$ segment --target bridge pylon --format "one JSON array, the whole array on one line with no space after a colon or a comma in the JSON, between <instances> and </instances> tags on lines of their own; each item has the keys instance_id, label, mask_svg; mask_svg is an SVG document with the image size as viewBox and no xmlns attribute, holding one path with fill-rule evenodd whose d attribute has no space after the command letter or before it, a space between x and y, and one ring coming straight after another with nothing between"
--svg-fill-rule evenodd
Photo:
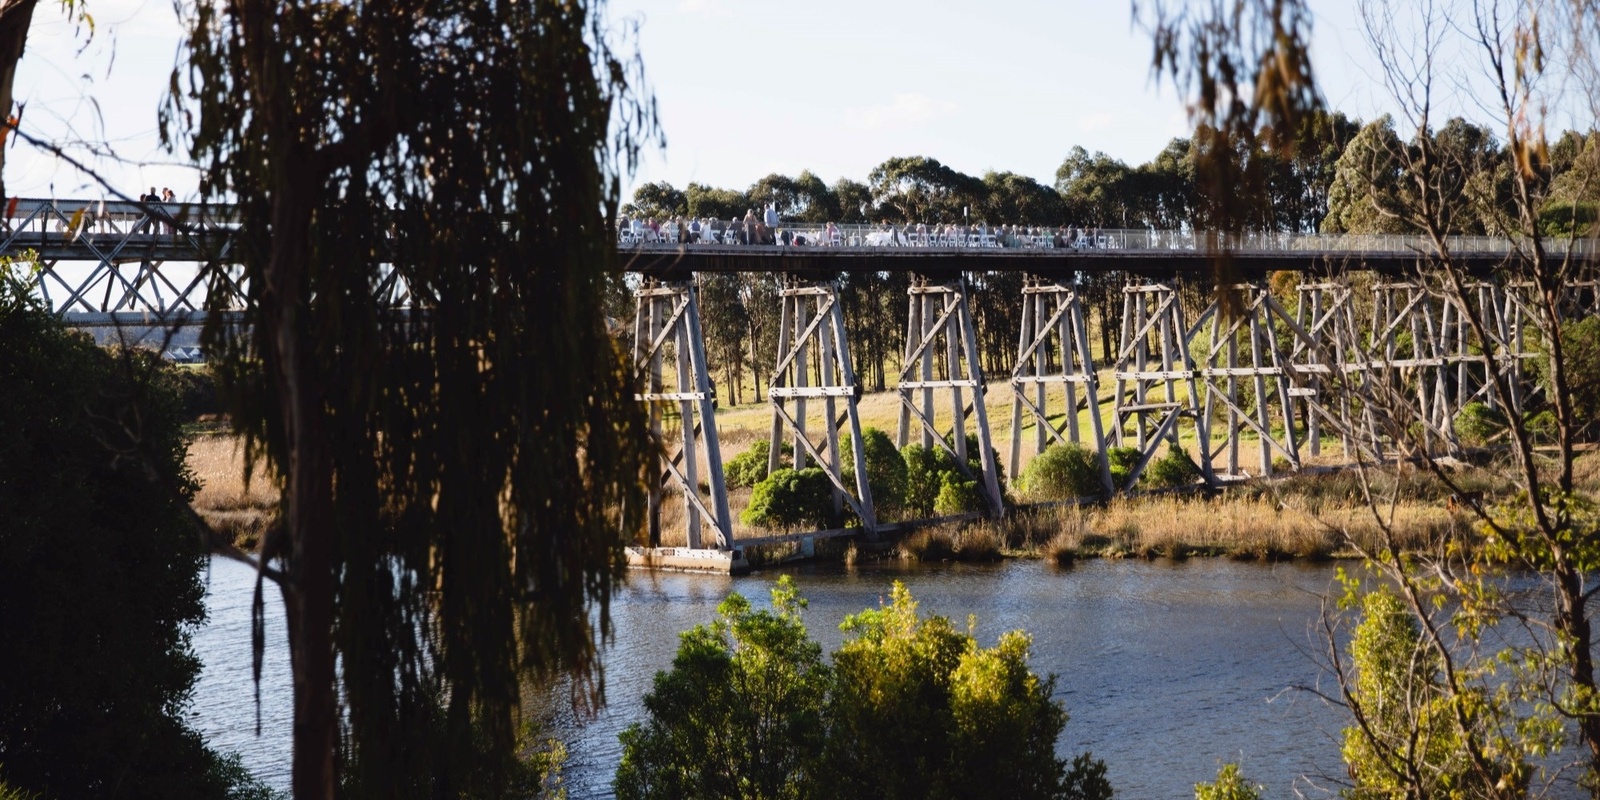
<instances>
[{"instance_id":1,"label":"bridge pylon","mask_svg":"<svg viewBox=\"0 0 1600 800\"><path fill-rule=\"evenodd\" d=\"M1024 415L1034 426L1034 452L1036 456L1052 444L1082 444L1080 413L1087 408L1089 432L1088 447L1099 460L1102 482L1108 497L1115 489L1106 455L1106 439L1101 412L1097 379L1081 298L1075 288L1031 275L1025 280L1017 356L1011 378L1013 394L1009 467L1012 477L1020 475ZM1061 396L1064 420L1059 427L1049 419L1055 396ZM1061 386L1059 395L1050 387Z\"/></svg>"},{"instance_id":2,"label":"bridge pylon","mask_svg":"<svg viewBox=\"0 0 1600 800\"><path fill-rule=\"evenodd\" d=\"M1119 446L1137 449L1141 455L1119 490L1132 489L1164 441L1170 448L1183 449L1179 423L1184 417L1192 420L1196 440L1201 443L1199 465L1207 484L1216 481L1208 456L1209 419L1200 412L1200 385L1190 350L1193 331L1186 325L1182 302L1177 290L1170 284L1133 282L1123 288L1124 302L1117 358L1112 366L1116 389L1113 400L1113 439Z\"/></svg>"},{"instance_id":3,"label":"bridge pylon","mask_svg":"<svg viewBox=\"0 0 1600 800\"><path fill-rule=\"evenodd\" d=\"M1210 426L1203 456L1214 472L1217 457L1226 452L1226 474L1240 477L1241 436L1247 432L1256 436L1258 476L1273 475L1275 458L1282 458L1292 470L1302 467L1301 445L1320 436L1321 424L1331 419L1321 401L1321 377L1326 368L1322 346L1310 331L1324 328L1306 329L1304 317L1289 313L1266 282L1246 282L1223 287L1200 316L1191 335L1195 340L1203 327L1207 332L1200 359L1205 398L1202 414ZM1323 327L1333 318L1324 315Z\"/></svg>"},{"instance_id":4,"label":"bridge pylon","mask_svg":"<svg viewBox=\"0 0 1600 800\"><path fill-rule=\"evenodd\" d=\"M908 444L912 427L920 428L921 444L926 448L940 447L950 453L962 474L979 485L990 514L998 517L1005 510L984 400L985 386L964 276L938 283L914 274L909 289L909 311L905 352L896 392L901 404L896 443L903 448ZM943 389L950 394L951 430L942 432L936 423L936 394ZM967 435L969 419L976 436L981 475L973 475L970 467Z\"/></svg>"},{"instance_id":5,"label":"bridge pylon","mask_svg":"<svg viewBox=\"0 0 1600 800\"><path fill-rule=\"evenodd\" d=\"M823 470L832 485L836 516L849 506L870 536L876 530L877 522L869 483L858 403L861 390L850 358L841 303L834 282L812 282L787 275L779 292L781 305L778 359L768 390L772 416L768 473L779 470L784 440L792 442L795 469L805 468L812 461ZM808 400L820 400L823 406L821 444L814 442L808 426ZM846 481L840 444L841 430L851 444L853 487ZM841 400L845 406L843 416L837 413Z\"/></svg>"},{"instance_id":6,"label":"bridge pylon","mask_svg":"<svg viewBox=\"0 0 1600 800\"><path fill-rule=\"evenodd\" d=\"M714 414L714 400L705 355L696 286L689 282L660 282L646 279L637 291L638 311L635 321L634 363L642 390L635 398L648 404L652 436L660 445L660 473L649 485L648 514L650 546L661 546L661 510L667 486L675 487L682 498L687 547L692 550L709 549L728 551L734 547L733 529ZM682 432L677 453L667 452L663 420L665 410L675 405ZM709 527L713 536L709 542L702 535L704 525ZM669 366L674 386L670 390L665 386ZM709 489L705 495L700 488L702 479Z\"/></svg>"}]
</instances>

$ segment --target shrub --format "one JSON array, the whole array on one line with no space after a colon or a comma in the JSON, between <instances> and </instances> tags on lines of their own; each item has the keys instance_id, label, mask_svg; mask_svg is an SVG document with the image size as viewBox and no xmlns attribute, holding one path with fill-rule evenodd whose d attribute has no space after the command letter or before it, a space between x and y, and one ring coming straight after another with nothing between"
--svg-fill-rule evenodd
<instances>
[{"instance_id":1,"label":"shrub","mask_svg":"<svg viewBox=\"0 0 1600 800\"><path fill-rule=\"evenodd\" d=\"M939 512L939 498L947 481L973 483L978 496L978 503L965 511L984 510L982 490L963 473L951 453L940 447L926 448L919 444L912 444L900 451L907 467L907 485L904 504L909 516L925 518L936 513L965 513L963 512ZM967 469L975 479L982 475L982 464L976 436L968 434L967 438L968 456ZM1004 479L996 454L995 462L999 481ZM959 486L955 491L963 491Z\"/></svg>"},{"instance_id":2,"label":"shrub","mask_svg":"<svg viewBox=\"0 0 1600 800\"><path fill-rule=\"evenodd\" d=\"M880 517L896 514L905 501L908 478L908 465L887 434L880 429L869 427L863 430L864 450L868 482L876 510ZM841 440L841 455L846 486L853 485L855 478L853 449L850 439Z\"/></svg>"},{"instance_id":3,"label":"shrub","mask_svg":"<svg viewBox=\"0 0 1600 800\"><path fill-rule=\"evenodd\" d=\"M783 798L926 798L1001 797L1028 800L1105 800L1112 795L1103 764L1084 753L1069 764L1054 753L1068 714L1054 698L1055 677L1040 678L1027 667L1032 640L1020 630L1003 634L995 646L982 649L972 633L959 630L945 616L922 617L904 584L894 584L891 604L847 617L842 627L850 637L834 654L831 670L800 619L804 603L784 577L773 591L773 611L756 611L737 593L722 603L715 621L684 634L670 671L659 672L644 702L648 717L621 733L623 755L614 783L619 800L659 800L706 797Z\"/></svg>"},{"instance_id":4,"label":"shrub","mask_svg":"<svg viewBox=\"0 0 1600 800\"><path fill-rule=\"evenodd\" d=\"M1127 488L1128 478L1143 456L1139 449L1131 447L1112 447L1107 449L1107 457L1114 485L1120 489Z\"/></svg>"},{"instance_id":5,"label":"shrub","mask_svg":"<svg viewBox=\"0 0 1600 800\"><path fill-rule=\"evenodd\" d=\"M1077 443L1058 444L1050 446L1032 460L1019 479L1019 488L1032 500L1057 500L1098 495L1104 492L1098 455Z\"/></svg>"},{"instance_id":6,"label":"shrub","mask_svg":"<svg viewBox=\"0 0 1600 800\"><path fill-rule=\"evenodd\" d=\"M815 781L824 737L823 703L830 677L819 645L810 639L800 615L805 605L786 575L772 591L772 611L756 611L739 593L732 594L717 607L717 620L684 633L670 671L658 672L644 700L648 720L630 725L620 736L623 754L614 782L618 800L714 797L792 798L795 784Z\"/></svg>"},{"instance_id":7,"label":"shrub","mask_svg":"<svg viewBox=\"0 0 1600 800\"><path fill-rule=\"evenodd\" d=\"M1476 766L1454 716L1460 712L1443 688L1442 665L1437 653L1422 640L1421 629L1403 602L1385 586L1359 597L1361 617L1348 646L1352 671L1350 699L1363 716L1363 724L1345 728L1342 754L1359 797L1497 796L1496 783L1511 788L1528 775L1528 765L1506 757L1507 752L1489 755L1488 775ZM1504 701L1487 695L1456 700L1463 703L1470 731L1494 730L1506 712ZM1355 603L1355 581L1346 580L1346 603Z\"/></svg>"},{"instance_id":8,"label":"shrub","mask_svg":"<svg viewBox=\"0 0 1600 800\"><path fill-rule=\"evenodd\" d=\"M755 485L750 504L740 517L744 524L757 527L793 529L804 527L823 528L832 515L832 486L822 468L812 467L803 470L779 469Z\"/></svg>"},{"instance_id":9,"label":"shrub","mask_svg":"<svg viewBox=\"0 0 1600 800\"><path fill-rule=\"evenodd\" d=\"M1466 444L1482 445L1505 429L1507 422L1504 414L1482 402L1472 402L1463 407L1455 419L1455 432Z\"/></svg>"},{"instance_id":10,"label":"shrub","mask_svg":"<svg viewBox=\"0 0 1600 800\"><path fill-rule=\"evenodd\" d=\"M978 512L984 510L985 505L982 493L979 488L977 482L965 479L957 473L944 473L941 479L940 490L935 500L934 513L941 516Z\"/></svg>"},{"instance_id":11,"label":"shrub","mask_svg":"<svg viewBox=\"0 0 1600 800\"><path fill-rule=\"evenodd\" d=\"M1524 425L1528 434L1535 444L1549 444L1555 441L1558 435L1558 426L1556 416L1552 410L1546 409L1525 417Z\"/></svg>"},{"instance_id":12,"label":"shrub","mask_svg":"<svg viewBox=\"0 0 1600 800\"><path fill-rule=\"evenodd\" d=\"M195 485L184 464L183 409L172 367L148 349L101 350L88 337L66 331L0 261L0 459L0 689L0 793L18 797L259 797L264 788L227 757L209 748L186 714L201 667L192 650L190 632L205 619L203 574L207 553L188 515Z\"/></svg>"},{"instance_id":13,"label":"shrub","mask_svg":"<svg viewBox=\"0 0 1600 800\"><path fill-rule=\"evenodd\" d=\"M727 488L741 488L752 487L767 477L770 454L770 443L766 440L757 440L746 451L725 463L723 469ZM780 449L780 464L792 465L793 446L785 442Z\"/></svg>"},{"instance_id":14,"label":"shrub","mask_svg":"<svg viewBox=\"0 0 1600 800\"><path fill-rule=\"evenodd\" d=\"M1249 783L1243 776L1237 763L1226 763L1220 768L1215 783L1198 783L1195 788L1195 800L1260 800L1263 786Z\"/></svg>"},{"instance_id":15,"label":"shrub","mask_svg":"<svg viewBox=\"0 0 1600 800\"><path fill-rule=\"evenodd\" d=\"M908 470L903 505L908 516L915 518L925 518L933 515L937 498L942 486L943 475L951 473L960 474L950 454L938 447L926 448L919 444L912 444L902 449L901 454Z\"/></svg>"},{"instance_id":16,"label":"shrub","mask_svg":"<svg viewBox=\"0 0 1600 800\"><path fill-rule=\"evenodd\" d=\"M1590 202L1551 201L1539 210L1537 221L1538 226L1545 236L1561 238L1587 236L1595 227L1596 220L1600 218L1600 206Z\"/></svg>"},{"instance_id":17,"label":"shrub","mask_svg":"<svg viewBox=\"0 0 1600 800\"><path fill-rule=\"evenodd\" d=\"M1142 477L1142 481L1153 488L1176 488L1192 485L1200 476L1200 471L1182 448L1169 446L1163 457L1150 463Z\"/></svg>"}]
</instances>

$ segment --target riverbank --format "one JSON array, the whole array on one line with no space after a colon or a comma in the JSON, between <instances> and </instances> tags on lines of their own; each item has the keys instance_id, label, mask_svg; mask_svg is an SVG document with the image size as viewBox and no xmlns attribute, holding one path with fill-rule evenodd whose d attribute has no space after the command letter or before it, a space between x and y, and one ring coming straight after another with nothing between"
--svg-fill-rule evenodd
<instances>
[{"instance_id":1,"label":"riverbank","mask_svg":"<svg viewBox=\"0 0 1600 800\"><path fill-rule=\"evenodd\" d=\"M1470 532L1474 526L1468 510L1452 502L1450 489L1435 476L1413 469L1368 471L1366 479L1378 508L1366 503L1361 474L1351 470L1310 473L1231 486L1209 497L1197 494L1151 494L1119 498L1102 505L1019 507L999 520L967 520L928 524L879 546L841 541L819 541L811 552L820 560L845 562L889 558L917 561L989 561L1007 558L1039 558L1065 564L1081 558L1170 558L1217 557L1264 561L1298 560L1317 561L1354 555L1350 543L1370 551L1390 535L1403 551L1428 550L1451 532ZM188 464L202 484L193 505L206 520L245 549L253 548L276 517L277 493L270 478L261 470L246 484L243 454L236 436L198 435L190 445ZM1513 496L1516 487L1492 469L1461 464L1453 477L1460 487L1489 504ZM1579 484L1590 490L1600 489L1600 453L1586 453L1577 461ZM752 554L755 564L771 564L797 557L799 544L768 547ZM665 545L682 545L682 522L673 515L678 503L668 502L663 522ZM748 489L731 498L735 508L743 508Z\"/></svg>"}]
</instances>

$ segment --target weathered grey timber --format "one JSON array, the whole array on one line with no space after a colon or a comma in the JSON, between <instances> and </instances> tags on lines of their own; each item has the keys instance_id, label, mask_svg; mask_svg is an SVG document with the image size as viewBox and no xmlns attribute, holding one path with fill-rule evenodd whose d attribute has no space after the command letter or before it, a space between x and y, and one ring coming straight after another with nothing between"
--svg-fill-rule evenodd
<instances>
[{"instance_id":1,"label":"weathered grey timber","mask_svg":"<svg viewBox=\"0 0 1600 800\"><path fill-rule=\"evenodd\" d=\"M905 353L897 389L900 402L897 445L905 448L913 422L917 423L923 448L937 447L949 453L964 476L979 485L990 515L1003 514L1004 502L983 399L987 389L980 362L965 279L959 276L947 282L935 283L919 276L909 289L910 302ZM936 426L935 395L940 390L948 390L953 423L949 431L942 431ZM967 420L972 419L982 474L972 475L967 436ZM942 378L935 377L935 363L943 355ZM964 402L964 390L970 391L971 403ZM916 395L920 393L920 408Z\"/></svg>"},{"instance_id":2,"label":"weathered grey timber","mask_svg":"<svg viewBox=\"0 0 1600 800\"><path fill-rule=\"evenodd\" d=\"M1510 387L1508 414L1520 414L1537 387L1524 363L1538 354L1526 335L1536 315L1530 286L1495 278L1518 245L1508 240L1461 237L1448 244L1472 277L1465 309L1428 283L1428 244L1415 238L1265 234L1225 239L1191 232L1105 231L1066 242L1038 235L1001 249L990 234L924 236L860 226L829 236L816 227L794 226L805 247L634 242L621 247L625 268L638 279L632 356L661 456L648 507L651 545L660 545L663 504L681 502L686 548L635 548L629 559L648 566L737 571L746 546L882 532L867 475L855 376L836 281L841 272L911 273L905 349L895 391L900 403L898 441L945 449L981 489L988 515L1004 513L1004 495L992 446L966 272L1016 271L1026 275L1012 390L1010 474L1017 477L1030 436L1035 454L1054 444L1080 444L1097 453L1106 496L1131 489L1152 459L1174 447L1191 448L1205 483L1270 475L1320 455L1324 437L1337 437L1346 457L1395 458L1404 437L1387 428L1386 407L1422 421L1422 446L1435 453L1461 450L1454 422L1469 403L1495 403L1491 380ZM4 211L0 256L33 252L40 268L29 276L41 300L73 326L194 325L213 313L241 314L249 294L233 261L238 235L229 207L19 199ZM778 352L767 398L772 413L770 467L777 468L781 441L792 444L795 466L819 465L833 487L834 511L860 527L739 537L728 501L695 281L701 272L769 272L784 275ZM1122 326L1112 356L1095 363L1081 294L1085 279L1100 273L1124 275ZM374 297L399 312L426 311L399 271L389 268L374 281ZM1573 318L1600 312L1600 289L1591 279L1567 286ZM1122 486L1114 485L1107 453L1112 446L1134 447L1140 456ZM1273 292L1266 275L1282 269L1300 274L1292 313ZM1210 276L1214 286L1187 302L1201 313L1187 320L1181 280L1192 275ZM1546 258L1575 257L1593 272L1595 243L1586 240ZM1466 321L1469 311L1491 321L1483 342ZM980 475L969 469L968 432L977 440ZM941 392L948 397L948 426L936 425ZM854 464L843 464L845 441Z\"/></svg>"}]
</instances>

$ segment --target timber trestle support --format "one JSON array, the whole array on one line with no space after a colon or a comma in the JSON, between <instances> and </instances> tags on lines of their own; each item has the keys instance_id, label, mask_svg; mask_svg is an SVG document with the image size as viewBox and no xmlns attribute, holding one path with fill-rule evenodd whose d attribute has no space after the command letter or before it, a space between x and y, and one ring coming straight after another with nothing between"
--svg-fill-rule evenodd
<instances>
[{"instance_id":1,"label":"timber trestle support","mask_svg":"<svg viewBox=\"0 0 1600 800\"><path fill-rule=\"evenodd\" d=\"M834 281L814 282L787 275L779 292L781 307L777 363L767 392L772 412L768 473L779 470L783 441L792 444L794 468L803 469L812 461L824 471L832 487L834 513L837 518L848 505L868 535L874 535L877 523L866 463L866 452L858 406L861 389L852 365L840 299ZM840 443L841 434L849 439L852 480L847 480ZM814 411L821 404L820 431L810 425L810 411ZM814 433L821 433L821 443L812 440ZM841 402L845 413L838 414Z\"/></svg>"},{"instance_id":2,"label":"timber trestle support","mask_svg":"<svg viewBox=\"0 0 1600 800\"><path fill-rule=\"evenodd\" d=\"M940 283L914 274L908 291L909 303L906 344L896 391L899 401L897 443L902 449L910 443L912 430L919 432L921 446L930 450L936 447L947 452L966 479L977 484L989 515L998 516L1004 512L1004 497L1000 487L998 466L992 444L984 398L986 390L964 276ZM950 412L950 429L939 429L936 394L947 392ZM971 454L967 431L970 420L978 453ZM977 470L972 467L972 456L977 457Z\"/></svg>"},{"instance_id":3,"label":"timber trestle support","mask_svg":"<svg viewBox=\"0 0 1600 800\"><path fill-rule=\"evenodd\" d=\"M1182 451L1207 485L1300 469L1335 441L1346 457L1376 460L1414 456L1413 446L1441 455L1461 452L1458 419L1475 402L1507 415L1522 414L1537 386L1524 362L1539 355L1530 332L1541 328L1540 307L1530 285L1475 282L1449 292L1428 280L1356 275L1285 283L1258 279L1209 288L1134 278L1120 289L1120 318L1097 320L1117 327L1116 348L1096 361L1084 288L1072 279L1031 274L1024 281L1015 361L1011 370L1010 475L1019 475L1027 449L1037 454L1054 445L1082 446L1096 454L1104 497L1136 489L1141 474L1164 452ZM662 506L669 494L681 495L688 551L737 553L740 546L882 530L868 476L860 398L837 281L790 274L780 281L776 363L766 390L772 425L767 469L820 467L831 488L835 529L736 539L715 422L714 393L694 282L643 281L637 292L634 361L653 436L664 443L649 502L650 541L660 543ZM1005 495L990 429L982 364L966 279L913 275L909 288L905 345L895 387L898 445L943 450L980 495L989 515L1004 514ZM1563 304L1562 318L1594 315L1600 296L1593 283L1584 283Z\"/></svg>"},{"instance_id":4,"label":"timber trestle support","mask_svg":"<svg viewBox=\"0 0 1600 800\"><path fill-rule=\"evenodd\" d=\"M634 364L642 390L636 397L648 405L651 435L659 446L659 474L650 482L647 508L650 546L661 546L661 508L667 486L675 487L683 499L687 548L730 550L734 544L732 522L714 413L714 399L706 360L697 289L692 283L644 281L636 293L638 304L634 341ZM682 432L677 453L668 453L663 422L664 410L675 405ZM709 497L700 490L702 463ZM664 381L670 365L674 386L669 390ZM702 522L711 529L709 542L703 536Z\"/></svg>"}]
</instances>

